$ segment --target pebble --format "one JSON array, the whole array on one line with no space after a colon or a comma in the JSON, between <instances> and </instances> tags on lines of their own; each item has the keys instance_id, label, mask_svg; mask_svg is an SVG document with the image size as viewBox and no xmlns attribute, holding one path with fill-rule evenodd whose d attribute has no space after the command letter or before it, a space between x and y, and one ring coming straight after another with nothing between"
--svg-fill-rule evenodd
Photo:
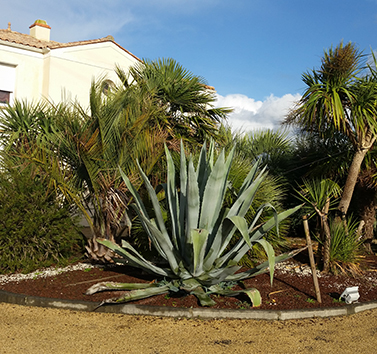
<instances>
[{"instance_id":1,"label":"pebble","mask_svg":"<svg viewBox=\"0 0 377 354\"><path fill-rule=\"evenodd\" d=\"M91 264L83 263L77 263L79 264L72 265L62 268L51 267L35 271L31 273L25 274L20 273L5 275L0 275L0 285L5 284L11 282L16 282L20 281L41 278L45 278L55 276L65 272L73 271L78 270L82 270L97 267Z\"/></svg>"}]
</instances>

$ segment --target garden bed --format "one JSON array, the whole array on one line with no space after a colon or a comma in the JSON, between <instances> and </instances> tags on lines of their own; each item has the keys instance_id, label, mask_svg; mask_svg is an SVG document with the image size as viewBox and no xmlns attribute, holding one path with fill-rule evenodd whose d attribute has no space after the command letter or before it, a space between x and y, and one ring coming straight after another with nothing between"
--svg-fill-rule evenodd
<instances>
[{"instance_id":1,"label":"garden bed","mask_svg":"<svg viewBox=\"0 0 377 354\"><path fill-rule=\"evenodd\" d=\"M322 298L321 305L316 300L311 272L304 253L293 259L278 265L275 274L272 287L267 273L244 281L245 286L258 288L262 297L262 305L254 310L263 309L283 310L345 306L344 302L339 301L339 297L346 287L359 286L360 302L365 302L377 300L377 257L372 255L361 258L363 273L355 277L340 275L326 275L320 274L318 279ZM39 271L33 274L30 279L18 280L0 276L0 290L27 295L61 299L90 301L99 303L103 300L121 295L119 291L97 293L93 295L85 295L85 291L94 284L101 281L130 282L151 282L155 280L153 276L143 273L139 270L128 266L93 266L89 264L82 264L79 270L62 271L62 269L47 276L48 272ZM160 295L132 302L136 304L154 306L164 306L190 308L201 307L194 295L173 294ZM237 298L214 296L213 298L217 304L213 308L230 309L241 309L250 308L250 303L245 295Z\"/></svg>"}]
</instances>

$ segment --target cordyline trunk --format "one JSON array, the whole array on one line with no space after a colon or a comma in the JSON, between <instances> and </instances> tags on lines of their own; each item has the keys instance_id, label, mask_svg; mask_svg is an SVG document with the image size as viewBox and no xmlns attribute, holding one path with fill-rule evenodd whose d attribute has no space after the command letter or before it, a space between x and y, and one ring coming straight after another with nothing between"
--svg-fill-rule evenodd
<instances>
[{"instance_id":1,"label":"cordyline trunk","mask_svg":"<svg viewBox=\"0 0 377 354\"><path fill-rule=\"evenodd\" d=\"M339 222L344 219L347 213L355 188L358 178L361 166L366 154L373 145L376 139L377 138L370 133L364 138L359 147L356 151L350 167L346 182L341 199L338 206L339 215L335 220ZM372 218L375 218L375 210L370 211L366 210L368 215L361 216L365 222L364 235L364 239L368 240L373 238L373 229L370 228L370 222L367 223L364 219L365 218L369 219L371 215L371 211L374 214ZM368 252L372 252L370 243L366 242L366 249Z\"/></svg>"},{"instance_id":2,"label":"cordyline trunk","mask_svg":"<svg viewBox=\"0 0 377 354\"><path fill-rule=\"evenodd\" d=\"M357 181L361 165L368 150L364 149L362 150L357 150L352 161L348 174L346 182L344 187L342 196L337 209L338 209L341 215L346 215L352 198L353 194Z\"/></svg>"},{"instance_id":3,"label":"cordyline trunk","mask_svg":"<svg viewBox=\"0 0 377 354\"><path fill-rule=\"evenodd\" d=\"M363 231L364 246L366 251L371 254L372 253L371 244L374 237L374 224L376 220L376 194L377 192L375 188L369 188L366 186L358 184L356 187L356 206L359 211L360 218L364 223L364 233Z\"/></svg>"},{"instance_id":4,"label":"cordyline trunk","mask_svg":"<svg viewBox=\"0 0 377 354\"><path fill-rule=\"evenodd\" d=\"M321 250L323 263L323 272L328 273L330 266L330 255L331 239L331 235L327 217L329 209L330 203L330 198L327 198L326 203L322 210L319 210L314 204L313 206L317 213L320 219L321 229L321 238L323 245Z\"/></svg>"},{"instance_id":5,"label":"cordyline trunk","mask_svg":"<svg viewBox=\"0 0 377 354\"><path fill-rule=\"evenodd\" d=\"M343 193L337 209L339 210L340 214L338 221L342 220L341 219L341 215L346 215L350 204L357 181L362 163L364 159L366 154L374 143L376 138L374 136L368 135L360 145L362 145L356 151L351 164L343 191Z\"/></svg>"},{"instance_id":6,"label":"cordyline trunk","mask_svg":"<svg viewBox=\"0 0 377 354\"><path fill-rule=\"evenodd\" d=\"M322 211L323 213L321 216L321 221L323 232L324 232L325 240L323 251L324 273L328 272L330 268L330 258L331 238L331 234L330 229L328 224L328 220L327 216L329 211L330 203L330 198L327 198L326 203Z\"/></svg>"}]
</instances>

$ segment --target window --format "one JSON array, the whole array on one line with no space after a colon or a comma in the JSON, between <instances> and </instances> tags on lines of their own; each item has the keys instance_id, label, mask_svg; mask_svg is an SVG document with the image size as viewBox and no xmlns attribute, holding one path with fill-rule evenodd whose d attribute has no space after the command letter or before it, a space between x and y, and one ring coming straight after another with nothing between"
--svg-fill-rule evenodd
<instances>
[{"instance_id":1,"label":"window","mask_svg":"<svg viewBox=\"0 0 377 354\"><path fill-rule=\"evenodd\" d=\"M0 104L5 104L9 103L10 99L11 92L7 91L4 91L0 90Z\"/></svg>"},{"instance_id":2,"label":"window","mask_svg":"<svg viewBox=\"0 0 377 354\"><path fill-rule=\"evenodd\" d=\"M0 106L3 106L8 103L12 104L13 102L15 89L16 73L16 66L11 65L0 62Z\"/></svg>"},{"instance_id":3,"label":"window","mask_svg":"<svg viewBox=\"0 0 377 354\"><path fill-rule=\"evenodd\" d=\"M112 89L116 86L115 85L111 80L105 80L102 84L102 93L107 96L111 90Z\"/></svg>"}]
</instances>

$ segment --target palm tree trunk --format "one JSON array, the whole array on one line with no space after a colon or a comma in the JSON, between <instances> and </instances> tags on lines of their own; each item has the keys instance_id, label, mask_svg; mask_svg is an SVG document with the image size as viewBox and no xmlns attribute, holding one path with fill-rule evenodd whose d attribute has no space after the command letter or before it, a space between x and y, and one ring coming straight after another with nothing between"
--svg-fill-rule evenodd
<instances>
[{"instance_id":1,"label":"palm tree trunk","mask_svg":"<svg viewBox=\"0 0 377 354\"><path fill-rule=\"evenodd\" d=\"M329 209L330 199L328 198L324 207L323 210L319 210L314 204L313 206L320 218L321 224L321 231L324 235L324 239L322 252L323 264L323 271L324 273L328 273L330 268L330 258L331 238L331 234L328 222L327 214Z\"/></svg>"},{"instance_id":2,"label":"palm tree trunk","mask_svg":"<svg viewBox=\"0 0 377 354\"><path fill-rule=\"evenodd\" d=\"M325 242L323 252L323 260L324 264L323 267L323 271L324 273L328 273L330 269L330 259L331 239L331 234L330 229L328 224L328 220L326 216L323 216L323 225L325 236Z\"/></svg>"},{"instance_id":3,"label":"palm tree trunk","mask_svg":"<svg viewBox=\"0 0 377 354\"><path fill-rule=\"evenodd\" d=\"M360 143L361 147L357 149L353 158L348 174L346 182L344 187L342 196L338 206L338 210L342 215L346 215L351 201L356 184L361 166L365 156L373 144L376 138L372 136L368 136L361 144Z\"/></svg>"},{"instance_id":4,"label":"palm tree trunk","mask_svg":"<svg viewBox=\"0 0 377 354\"><path fill-rule=\"evenodd\" d=\"M326 203L322 211L323 214L321 215L322 223L322 229L325 236L324 245L322 252L323 252L323 261L324 265L323 270L326 274L329 270L330 264L330 257L331 239L331 235L328 223L328 219L327 216L329 211L330 203L330 198L327 198Z\"/></svg>"},{"instance_id":5,"label":"palm tree trunk","mask_svg":"<svg viewBox=\"0 0 377 354\"><path fill-rule=\"evenodd\" d=\"M365 186L358 184L356 187L356 193L357 197L356 199L357 203L356 204L361 220L364 221L364 230L363 234L364 246L367 253L372 253L371 244L374 237L374 224L376 220L376 214L377 200L376 196L377 192L375 188L369 188Z\"/></svg>"}]
</instances>

